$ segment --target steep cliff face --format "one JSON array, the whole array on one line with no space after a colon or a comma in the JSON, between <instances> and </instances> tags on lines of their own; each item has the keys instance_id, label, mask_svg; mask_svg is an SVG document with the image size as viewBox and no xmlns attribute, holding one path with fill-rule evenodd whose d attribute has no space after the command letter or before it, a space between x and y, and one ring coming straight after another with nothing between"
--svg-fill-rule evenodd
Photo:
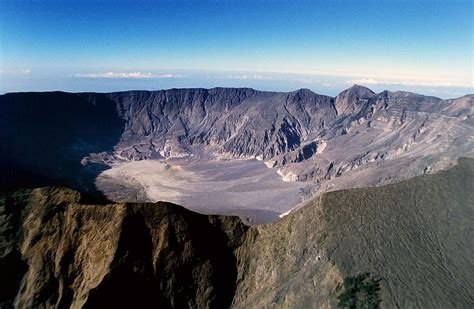
<instances>
[{"instance_id":1,"label":"steep cliff face","mask_svg":"<svg viewBox=\"0 0 474 309\"><path fill-rule=\"evenodd\" d=\"M199 89L169 90L153 92L110 93L109 98L117 102L120 114L127 122L121 143L117 150L118 155L127 158L142 158L158 153L166 157L190 154L192 145L211 146L217 147L216 153L233 157L251 157L260 156L263 160L296 149L311 133L324 129L336 116L333 98L318 95L308 90L301 90L289 93L263 92L245 88L238 89L214 88L212 89ZM138 144L143 145L143 148L132 147Z\"/></svg>"},{"instance_id":2,"label":"steep cliff face","mask_svg":"<svg viewBox=\"0 0 474 309\"><path fill-rule=\"evenodd\" d=\"M316 94L306 89L285 93L256 91L248 88L178 89L156 91L134 91L105 94L89 93L19 93L0 96L2 138L9 146L2 150L1 156L15 161L26 170L31 166L41 169L52 168L41 166L40 162L63 161L67 159L76 162L91 153L82 163L95 162L110 164L117 160L137 160L189 156L196 146L208 148L212 154L229 158L256 158L267 161L286 155L291 159L275 160L277 166L306 161L317 154L324 158L323 151L317 152L315 148L307 147L313 143L325 143L336 148L346 155L343 161L351 161L345 151L358 145L340 145L339 140L345 136L361 135L365 144L377 143L392 150L404 143L383 144L383 140L391 137L389 133L405 128L407 132L399 132L401 141L408 142L413 136L421 128L434 130L443 135L439 128L433 124L437 117L442 117L453 126L467 126L461 122L473 114L472 95L453 100L446 100L403 92L383 92L377 95L367 88L355 85L334 98ZM292 155L293 151L303 151L306 155L296 157ZM379 150L374 144L373 151Z\"/></svg>"},{"instance_id":3,"label":"steep cliff face","mask_svg":"<svg viewBox=\"0 0 474 309\"><path fill-rule=\"evenodd\" d=\"M93 93L21 93L0 95L0 139L3 145L0 149L0 166L4 172L0 176L0 191L14 188L59 185L98 194L106 193L108 198L115 201L172 201L207 213L236 214L244 217L251 213L253 222L267 222L269 218L258 215L264 211L274 219L312 197L333 190L382 185L441 170L453 165L459 156L474 157L474 107L472 94L451 101L404 92L383 92L376 94L364 87L355 85L334 98L316 94L306 89L286 93L258 91L246 88L176 89L157 91L133 91L103 94ZM214 176L203 171L210 166L242 159L246 160L242 170L249 169L256 159L261 161L259 173L252 180L263 184L261 193L249 190L245 179L237 172L211 186L219 188L235 180L231 192L239 192L239 200L252 199L257 193L269 202L256 207L236 202L227 208L218 196L209 201L211 212L202 208L195 196L188 198L190 194L206 186L204 182ZM185 181L195 186L184 189L173 180L165 185L152 181L157 175L126 170L129 162L149 160L177 166L183 171L177 178L196 177ZM276 185L270 176L279 181L304 182L294 185L285 184L292 203L274 205L272 198L281 200L285 196L268 195ZM177 194L156 194L170 189ZM269 172L263 163L275 170ZM144 163L140 170L148 170ZM113 169L109 174L103 172L107 169Z\"/></svg>"},{"instance_id":4,"label":"steep cliff face","mask_svg":"<svg viewBox=\"0 0 474 309\"><path fill-rule=\"evenodd\" d=\"M396 184L377 188L357 189L327 193L276 223L258 227L246 227L238 218L200 215L171 204L97 204L75 191L67 189L47 188L22 191L2 197L0 223L0 303L2 307L76 307L99 308L111 306L142 306L210 308L276 308L324 308L356 304L363 307L370 303L386 308L401 307L471 307L473 303L473 243L469 241L473 231L474 160L462 159L456 167L433 175L426 175Z\"/></svg>"},{"instance_id":5,"label":"steep cliff face","mask_svg":"<svg viewBox=\"0 0 474 309\"><path fill-rule=\"evenodd\" d=\"M1 292L0 301L2 306L29 307L78 307L93 308L154 305L162 307L219 308L230 306L234 292L237 273L237 267L234 250L245 239L248 228L237 218L198 215L178 206L164 203L152 204L126 204L92 205L84 204L79 193L68 189L45 189L19 192L3 199L1 223L2 239L0 251L2 274L9 274L0 280L8 289Z\"/></svg>"}]
</instances>

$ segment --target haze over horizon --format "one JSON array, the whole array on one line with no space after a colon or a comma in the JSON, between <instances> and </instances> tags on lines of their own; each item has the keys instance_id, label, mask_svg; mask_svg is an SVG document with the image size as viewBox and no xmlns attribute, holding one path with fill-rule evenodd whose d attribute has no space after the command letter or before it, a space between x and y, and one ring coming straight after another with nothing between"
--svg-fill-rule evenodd
<instances>
[{"instance_id":1,"label":"haze over horizon","mask_svg":"<svg viewBox=\"0 0 474 309\"><path fill-rule=\"evenodd\" d=\"M474 92L473 77L473 5L471 1L397 1L334 1L330 3L311 1L135 1L83 1L79 2L43 1L1 1L0 10L0 92L63 90L77 92L86 91L109 92L135 89L152 90L175 88L249 87L261 90L286 91L308 88L320 94L334 95L354 84L361 84L377 92L384 90L403 90L447 98L451 98Z\"/></svg>"}]
</instances>

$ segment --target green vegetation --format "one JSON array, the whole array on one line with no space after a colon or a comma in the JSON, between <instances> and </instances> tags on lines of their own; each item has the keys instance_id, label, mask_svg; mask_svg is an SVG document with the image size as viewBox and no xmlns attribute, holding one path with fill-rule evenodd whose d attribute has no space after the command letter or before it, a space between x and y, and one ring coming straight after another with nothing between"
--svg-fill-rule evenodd
<instances>
[{"instance_id":1,"label":"green vegetation","mask_svg":"<svg viewBox=\"0 0 474 309\"><path fill-rule=\"evenodd\" d=\"M340 285L339 289L343 289L337 297L339 308L362 308L366 309L373 308L379 308L380 301L381 301L379 293L380 289L379 284L380 279L376 279L368 273L363 273L359 275L345 278L343 284Z\"/></svg>"}]
</instances>

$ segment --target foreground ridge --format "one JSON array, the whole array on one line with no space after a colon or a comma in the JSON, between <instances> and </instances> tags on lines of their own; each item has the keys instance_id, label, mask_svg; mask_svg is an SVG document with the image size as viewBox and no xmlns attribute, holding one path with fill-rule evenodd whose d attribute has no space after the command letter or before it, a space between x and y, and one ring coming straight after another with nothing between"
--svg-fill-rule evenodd
<instances>
[{"instance_id":1,"label":"foreground ridge","mask_svg":"<svg viewBox=\"0 0 474 309\"><path fill-rule=\"evenodd\" d=\"M473 245L469 238L473 231L474 159L460 159L458 164L448 170L377 188L353 189L326 193L274 224L248 228L238 217L201 215L169 203L133 203L97 204L74 190L63 188L44 188L19 191L1 197L0 238L0 263L1 283L0 306L97 307L118 305L204 308L243 307L335 307L349 301L363 305L367 302L384 307L468 307L473 305Z\"/></svg>"}]
</instances>

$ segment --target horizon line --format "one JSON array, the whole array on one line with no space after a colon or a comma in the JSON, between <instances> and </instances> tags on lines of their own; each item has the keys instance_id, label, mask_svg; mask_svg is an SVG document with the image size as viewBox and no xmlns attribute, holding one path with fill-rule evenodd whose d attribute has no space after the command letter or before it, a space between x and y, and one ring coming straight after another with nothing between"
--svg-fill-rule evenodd
<instances>
[{"instance_id":1,"label":"horizon line","mask_svg":"<svg viewBox=\"0 0 474 309\"><path fill-rule=\"evenodd\" d=\"M474 96L474 93L469 93L456 97L444 99L437 96L429 95L410 91L385 89L379 92L374 91L366 85L354 84L352 86L344 89L334 96L329 95L316 92L310 88L300 88L290 91L282 91L262 90L251 87L225 87L221 86L209 87L175 87L150 90L144 89L134 89L111 91L75 91L53 90L29 91L18 91L4 92L0 93L1 96L10 94L45 93L58 93L81 94L87 93L102 94L108 94L130 92L155 92L175 90L195 90L199 89L201 90L224 89L247 89L259 92L287 94L304 90L310 91L312 93L317 95L335 98L344 92L355 87L359 87L368 89L376 95L386 92L396 93L398 92L407 93L440 99L441 100L450 100L457 99L468 96Z\"/></svg>"}]
</instances>

